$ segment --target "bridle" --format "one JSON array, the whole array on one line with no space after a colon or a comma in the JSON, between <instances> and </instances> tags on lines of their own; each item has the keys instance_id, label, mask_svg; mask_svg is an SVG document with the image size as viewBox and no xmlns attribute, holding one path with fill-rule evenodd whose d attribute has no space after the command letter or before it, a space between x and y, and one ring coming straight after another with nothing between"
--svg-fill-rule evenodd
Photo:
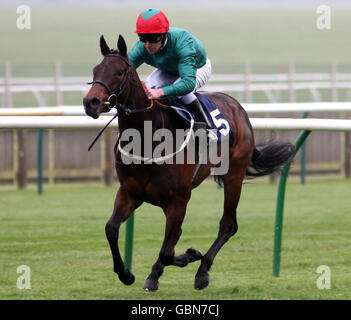
<instances>
[{"instance_id":1,"label":"bridle","mask_svg":"<svg viewBox=\"0 0 351 320\"><path fill-rule=\"evenodd\" d=\"M87 151L90 151L93 146L105 130L110 124L119 114L122 110L128 116L135 113L147 111L151 109L154 105L154 101L152 99L149 106L145 108L141 109L130 108L126 105L126 101L123 103L119 102L120 97L125 90L128 80L130 81L132 79L129 77L131 69L131 65L127 58L121 56L118 52L116 53L111 53L104 56L107 57L118 57L127 64L127 68L124 76L119 86L115 89L111 90L108 85L101 80L94 80L87 83L93 85L98 84L104 87L107 92L109 96L107 100L104 104L110 110L116 107L117 112L109 122L105 126L103 129L101 129L90 145ZM112 98L114 98L115 102L111 102ZM139 83L135 82L135 84L140 85ZM129 99L127 97L125 100Z\"/></svg>"},{"instance_id":2,"label":"bridle","mask_svg":"<svg viewBox=\"0 0 351 320\"><path fill-rule=\"evenodd\" d=\"M142 109L130 108L124 103L119 103L119 99L121 95L124 91L126 87L128 80L130 81L133 80L129 77L131 69L131 65L128 59L118 53L110 53L104 57L118 57L124 61L127 65L127 69L125 74L118 88L111 90L103 81L99 80L95 80L87 83L92 85L99 84L104 87L107 92L109 96L107 100L104 104L106 106L110 109L117 108L117 114L122 111L128 116L132 114L147 111L152 108L154 104L154 100L150 100L150 105L147 107ZM140 83L134 81L134 84L140 86ZM111 98L115 98L115 103L111 102ZM126 100L129 98L127 96Z\"/></svg>"},{"instance_id":3,"label":"bridle","mask_svg":"<svg viewBox=\"0 0 351 320\"><path fill-rule=\"evenodd\" d=\"M157 101L152 99L149 106L145 108L141 109L129 108L125 103L127 102L121 103L119 102L119 98L126 88L127 82L133 80L128 76L130 75L131 65L127 58L123 57L118 53L110 53L104 57L118 57L122 59L127 65L127 69L123 78L118 88L111 90L103 81L99 80L95 80L88 83L92 85L99 84L104 87L107 92L109 96L108 101L104 103L109 109L116 108L117 112L113 117L97 135L89 146L88 151L90 151L92 147L112 121L118 116L122 110L128 116L135 113L147 111L151 109L154 105L154 102L164 109L170 107L165 105ZM143 161L147 163L156 163L164 161L173 157L178 153L185 149L192 135L194 123L194 120L189 112L180 108L172 106L173 109L179 109L189 114L191 119L190 124L190 129L188 132L184 142L178 150L166 156L157 158L147 158L133 155L125 151L121 146L118 139L118 150L125 156L139 161ZM111 103L111 99L115 96L115 103ZM163 116L161 111L162 122L163 120ZM135 82L135 84L140 85L140 83ZM127 96L126 100L129 98Z\"/></svg>"},{"instance_id":4,"label":"bridle","mask_svg":"<svg viewBox=\"0 0 351 320\"><path fill-rule=\"evenodd\" d=\"M109 96L107 100L104 104L106 106L111 110L112 108L117 107L115 108L125 104L121 104L118 102L121 95L124 91L126 87L130 72L131 68L131 64L130 63L126 58L117 53L112 53L105 56L106 57L117 57L121 58L127 65L127 68L124 76L119 86L113 90L111 90L107 84L106 84L101 80L96 80L86 83L93 85L98 84L104 87L104 88L107 92ZM112 103L110 99L115 98L115 103Z\"/></svg>"}]
</instances>

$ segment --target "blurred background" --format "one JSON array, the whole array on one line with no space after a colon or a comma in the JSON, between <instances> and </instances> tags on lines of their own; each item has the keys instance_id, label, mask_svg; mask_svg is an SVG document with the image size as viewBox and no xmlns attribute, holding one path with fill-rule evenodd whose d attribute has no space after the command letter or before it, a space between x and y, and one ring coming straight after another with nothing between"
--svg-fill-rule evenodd
<instances>
[{"instance_id":1,"label":"blurred background","mask_svg":"<svg viewBox=\"0 0 351 320\"><path fill-rule=\"evenodd\" d=\"M345 0L325 1L306 0L286 1L273 0L231 1L219 0L215 1L139 1L135 0L67 1L40 0L20 1L0 0L0 108L69 105L81 105L84 94L88 89L86 82L92 79L92 68L101 61L99 37L103 34L110 47L115 48L118 35L123 35L130 50L136 41L135 22L138 14L146 8L155 7L164 11L173 26L187 29L204 43L213 67L213 77L206 90L226 91L242 103L256 103L328 101L351 101L351 62L350 58L351 40L349 33L351 26L351 3ZM105 180L105 159L109 156L106 150L112 147L102 140L87 154L87 147L97 131L45 130L44 135L44 179L49 182L81 180ZM348 174L345 169L345 134L314 132L307 143L307 172L317 174ZM19 164L19 140L17 131L0 130L0 184L16 184ZM34 152L27 152L26 169L29 181L36 179L37 152L36 130L26 130L27 149ZM298 132L256 132L257 143L276 136L293 142ZM22 13L17 10L22 4L30 7L30 28L18 29L18 20ZM330 26L325 28L318 27L318 19L321 24L328 22L322 17L326 12L317 10L322 4L330 9ZM345 113L313 114L319 118L348 117ZM152 69L146 65L137 69L141 77L145 77ZM293 172L298 173L300 161L297 157ZM291 118L308 115L290 114ZM283 115L267 115L273 117Z\"/></svg>"},{"instance_id":2,"label":"blurred background","mask_svg":"<svg viewBox=\"0 0 351 320\"><path fill-rule=\"evenodd\" d=\"M116 129L108 129L89 153L88 148L98 130L24 130L0 129L0 299L100 300L149 299L169 300L298 299L351 299L350 254L351 135L344 132L312 132L291 166L285 206L282 270L280 278L272 278L273 232L279 229L274 221L277 194L276 175L244 182L238 210L239 234L221 250L211 268L211 285L207 290L195 291L193 287L197 264L192 264L185 269L167 268L162 278L159 292L150 294L140 289L158 255L164 236L164 215L159 208L146 203L137 209L134 237L133 270L137 278L134 286L123 286L112 271L110 251L105 236L105 224L112 212L118 183L113 167L113 147L117 137ZM0 112L10 108L76 106L83 110L82 100L89 87L93 67L101 61L99 38L103 34L110 47L115 48L118 35L123 35L130 50L137 40L134 30L138 14L148 8L156 7L166 12L172 26L186 28L205 44L213 69L212 79L204 89L227 92L245 106L250 103L335 102L351 102L351 0L209 0L205 1L183 0L142 1L132 0L0 0ZM176 253L181 255L190 247L206 252L216 235L223 208L223 192L209 179L192 192ZM334 118L351 118L351 114L344 112L312 113L262 113L250 113L249 117ZM275 137L294 142L300 131L256 131L255 136L257 145ZM18 284L23 275L19 273L19 266L32 269L32 290L21 290ZM318 281L325 279L318 266L331 267L331 290L319 290ZM126 228L122 227L119 234L121 251L125 248ZM142 78L152 71L151 67L143 66L137 70ZM23 21L24 8L30 9L30 21ZM103 116L107 123L112 116Z\"/></svg>"}]
</instances>

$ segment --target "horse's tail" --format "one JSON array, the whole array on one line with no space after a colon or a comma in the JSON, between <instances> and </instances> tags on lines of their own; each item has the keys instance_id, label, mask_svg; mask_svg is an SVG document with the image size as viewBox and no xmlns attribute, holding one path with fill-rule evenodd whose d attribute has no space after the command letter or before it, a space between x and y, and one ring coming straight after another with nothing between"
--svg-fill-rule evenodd
<instances>
[{"instance_id":1,"label":"horse's tail","mask_svg":"<svg viewBox=\"0 0 351 320\"><path fill-rule=\"evenodd\" d=\"M280 170L284 165L292 161L295 153L295 146L288 142L281 142L273 140L262 146L255 146L253 155L250 163L246 171L246 179L252 179L258 177L267 175Z\"/></svg>"}]
</instances>

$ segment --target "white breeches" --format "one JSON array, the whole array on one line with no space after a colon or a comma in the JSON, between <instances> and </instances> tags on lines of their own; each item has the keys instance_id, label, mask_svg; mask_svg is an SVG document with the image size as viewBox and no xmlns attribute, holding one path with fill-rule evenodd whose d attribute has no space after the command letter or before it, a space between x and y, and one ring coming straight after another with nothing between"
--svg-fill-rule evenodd
<instances>
[{"instance_id":1,"label":"white breeches","mask_svg":"<svg viewBox=\"0 0 351 320\"><path fill-rule=\"evenodd\" d=\"M210 78L212 69L210 59L207 58L205 65L198 69L196 73L196 84L195 88L192 92L178 98L180 98L184 104L189 104L194 101L197 97L193 94L200 88L207 83ZM161 88L178 82L182 79L178 76L175 76L160 70L161 69L155 69L147 78L145 82L148 88Z\"/></svg>"}]
</instances>

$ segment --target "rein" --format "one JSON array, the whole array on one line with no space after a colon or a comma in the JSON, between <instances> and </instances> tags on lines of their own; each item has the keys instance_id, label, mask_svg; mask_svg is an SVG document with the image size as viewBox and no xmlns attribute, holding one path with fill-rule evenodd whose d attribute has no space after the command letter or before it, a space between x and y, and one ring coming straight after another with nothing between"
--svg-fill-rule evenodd
<instances>
[{"instance_id":1,"label":"rein","mask_svg":"<svg viewBox=\"0 0 351 320\"><path fill-rule=\"evenodd\" d=\"M193 130L194 124L194 120L191 114L191 113L184 109L178 107L172 106L169 107L177 110L181 110L188 113L190 117L190 127L188 132L184 141L178 150L172 153L162 157L154 158L148 158L136 155L134 155L124 150L121 146L120 141L118 143L118 150L124 156L138 161L142 161L149 164L163 162L173 157L184 150L188 144L191 137L194 131Z\"/></svg>"},{"instance_id":2,"label":"rein","mask_svg":"<svg viewBox=\"0 0 351 320\"><path fill-rule=\"evenodd\" d=\"M165 109L170 107L174 109L180 109L186 112L190 115L190 128L184 141L179 150L168 155L163 157L155 158L147 158L139 156L134 155L127 152L122 148L119 140L118 145L118 151L120 151L122 155L139 161L143 161L147 163L155 163L167 160L183 150L187 146L193 132L194 120L191 115L188 111L174 106L170 106L166 105L155 99L151 99L148 107L142 109L130 108L125 104L118 102L121 95L124 91L129 80L130 81L129 75L131 66L129 61L125 58L117 53L112 53L105 56L106 57L118 57L122 59L128 66L124 77L121 83L117 89L111 90L103 81L99 80L95 80L87 84L93 85L98 84L104 87L107 92L109 96L108 101L103 104L110 109L116 108L117 112L109 122L101 129L92 142L87 150L90 151L96 142L102 134L111 123L119 114L122 110L127 116L137 113L144 112L148 111L152 109L154 105L158 105L160 107ZM144 90L146 90L146 86L144 82L141 82ZM115 103L111 103L111 98L115 98Z\"/></svg>"},{"instance_id":3,"label":"rein","mask_svg":"<svg viewBox=\"0 0 351 320\"><path fill-rule=\"evenodd\" d=\"M96 142L102 134L111 123L118 115L121 110L128 116L136 113L148 111L156 104L161 107L168 108L168 106L163 104L157 100L151 99L148 107L141 109L129 108L124 104L118 102L118 100L125 89L128 81L130 79L129 77L131 65L129 61L125 58L117 53L112 53L105 56L106 57L119 57L127 64L127 68L126 73L119 87L113 90L110 89L107 84L100 80L96 80L86 83L93 85L98 84L104 87L107 92L109 96L107 101L103 104L110 109L116 108L117 112L109 122L105 125L103 129L101 129L92 142L87 150L90 151ZM146 87L144 82L141 82L145 91ZM115 98L115 103L111 103L111 98Z\"/></svg>"},{"instance_id":4,"label":"rein","mask_svg":"<svg viewBox=\"0 0 351 320\"><path fill-rule=\"evenodd\" d=\"M118 113L116 113L110 121L105 125L103 129L101 129L94 139L90 145L88 149L89 152L91 149L102 134L110 124L118 115Z\"/></svg>"},{"instance_id":5,"label":"rein","mask_svg":"<svg viewBox=\"0 0 351 320\"><path fill-rule=\"evenodd\" d=\"M116 108L117 112L113 117L99 132L94 139L90 145L88 149L88 151L90 151L96 142L111 123L117 116L118 118L118 112L121 108L127 116L128 116L135 113L149 111L155 104L163 108L169 108L170 106L165 105L160 102L157 100L152 99L151 101L150 99L150 104L147 108L141 109L132 109L128 108L124 105L120 104L117 104L110 108L110 111L112 108ZM170 107L174 108L176 107L172 106ZM144 82L143 85L144 87Z\"/></svg>"},{"instance_id":6,"label":"rein","mask_svg":"<svg viewBox=\"0 0 351 320\"><path fill-rule=\"evenodd\" d=\"M138 109L132 108L134 109L129 108L125 105L120 105L120 103L117 107L118 109L122 109L125 113L127 116L132 114L142 112L149 111L155 104L162 108L166 108L165 109L169 108L169 106L162 103L159 100L153 99L150 100L150 105L147 107L142 109ZM146 86L144 82L142 80L141 82L144 89L145 90L146 90Z\"/></svg>"}]
</instances>

